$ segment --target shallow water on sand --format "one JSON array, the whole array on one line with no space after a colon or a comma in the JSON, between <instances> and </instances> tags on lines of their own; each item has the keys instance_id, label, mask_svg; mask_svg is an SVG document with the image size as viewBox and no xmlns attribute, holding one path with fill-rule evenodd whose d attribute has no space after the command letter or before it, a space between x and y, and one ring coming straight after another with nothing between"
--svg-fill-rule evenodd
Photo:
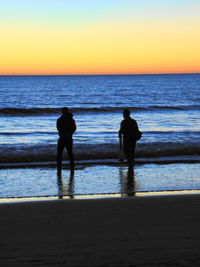
<instances>
[{"instance_id":1,"label":"shallow water on sand","mask_svg":"<svg viewBox=\"0 0 200 267\"><path fill-rule=\"evenodd\" d=\"M200 163L194 164L162 164L164 165L152 164L140 165L135 167L134 173L129 173L126 166L106 166L108 165L90 166L85 167L80 166L75 170L74 175L70 175L69 170L63 170L62 176L58 177L55 168L27 168L5 169L1 169L0 188L1 186L0 198L27 197L52 196L69 196L95 194L121 194L122 196L129 195L134 195L135 192L139 192L179 190L200 190Z\"/></svg>"}]
</instances>

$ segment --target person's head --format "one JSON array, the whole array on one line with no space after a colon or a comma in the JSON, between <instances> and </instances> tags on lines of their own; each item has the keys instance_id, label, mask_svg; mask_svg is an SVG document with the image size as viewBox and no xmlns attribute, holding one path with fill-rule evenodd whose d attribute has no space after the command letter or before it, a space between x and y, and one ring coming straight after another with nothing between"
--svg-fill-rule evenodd
<instances>
[{"instance_id":1,"label":"person's head","mask_svg":"<svg viewBox=\"0 0 200 267\"><path fill-rule=\"evenodd\" d=\"M123 114L123 115L125 119L130 117L130 110L128 109L124 109Z\"/></svg>"},{"instance_id":2,"label":"person's head","mask_svg":"<svg viewBox=\"0 0 200 267\"><path fill-rule=\"evenodd\" d=\"M62 114L65 115L68 113L68 108L67 107L63 107L62 110Z\"/></svg>"}]
</instances>

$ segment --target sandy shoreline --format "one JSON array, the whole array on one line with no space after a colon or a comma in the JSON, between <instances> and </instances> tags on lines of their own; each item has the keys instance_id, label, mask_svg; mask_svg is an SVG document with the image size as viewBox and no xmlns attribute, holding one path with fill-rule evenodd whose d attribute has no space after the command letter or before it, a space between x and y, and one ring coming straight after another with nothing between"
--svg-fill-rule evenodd
<instances>
[{"instance_id":1,"label":"sandy shoreline","mask_svg":"<svg viewBox=\"0 0 200 267\"><path fill-rule=\"evenodd\" d=\"M199 266L200 260L200 215L199 211L200 195L180 195L178 196L146 197L82 200L62 200L4 204L0 204L0 266L6 266Z\"/></svg>"}]
</instances>

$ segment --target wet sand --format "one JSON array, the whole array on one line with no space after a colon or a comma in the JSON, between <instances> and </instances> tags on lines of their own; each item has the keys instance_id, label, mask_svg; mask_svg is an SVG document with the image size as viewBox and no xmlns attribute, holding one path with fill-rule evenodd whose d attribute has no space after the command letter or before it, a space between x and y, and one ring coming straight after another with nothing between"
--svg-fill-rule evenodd
<instances>
[{"instance_id":1,"label":"wet sand","mask_svg":"<svg viewBox=\"0 0 200 267\"><path fill-rule=\"evenodd\" d=\"M66 200L46 201L0 204L0 266L113 266L200 266L200 195L181 195L176 196L137 197L108 199Z\"/></svg>"}]
</instances>

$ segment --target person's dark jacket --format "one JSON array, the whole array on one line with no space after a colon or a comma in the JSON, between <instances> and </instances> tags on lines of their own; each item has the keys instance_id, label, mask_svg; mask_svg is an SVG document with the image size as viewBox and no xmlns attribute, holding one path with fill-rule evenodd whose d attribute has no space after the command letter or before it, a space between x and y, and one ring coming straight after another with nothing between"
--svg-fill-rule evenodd
<instances>
[{"instance_id":1,"label":"person's dark jacket","mask_svg":"<svg viewBox=\"0 0 200 267\"><path fill-rule=\"evenodd\" d=\"M136 142L138 139L138 133L139 131L138 126L136 120L135 120L130 117L124 119L121 123L119 134L119 136L123 135L123 140L126 142Z\"/></svg>"},{"instance_id":2,"label":"person's dark jacket","mask_svg":"<svg viewBox=\"0 0 200 267\"><path fill-rule=\"evenodd\" d=\"M68 113L63 115L57 119L57 129L59 133L60 138L63 139L67 139L72 138L73 133L76 131L76 124L71 113Z\"/></svg>"}]
</instances>

